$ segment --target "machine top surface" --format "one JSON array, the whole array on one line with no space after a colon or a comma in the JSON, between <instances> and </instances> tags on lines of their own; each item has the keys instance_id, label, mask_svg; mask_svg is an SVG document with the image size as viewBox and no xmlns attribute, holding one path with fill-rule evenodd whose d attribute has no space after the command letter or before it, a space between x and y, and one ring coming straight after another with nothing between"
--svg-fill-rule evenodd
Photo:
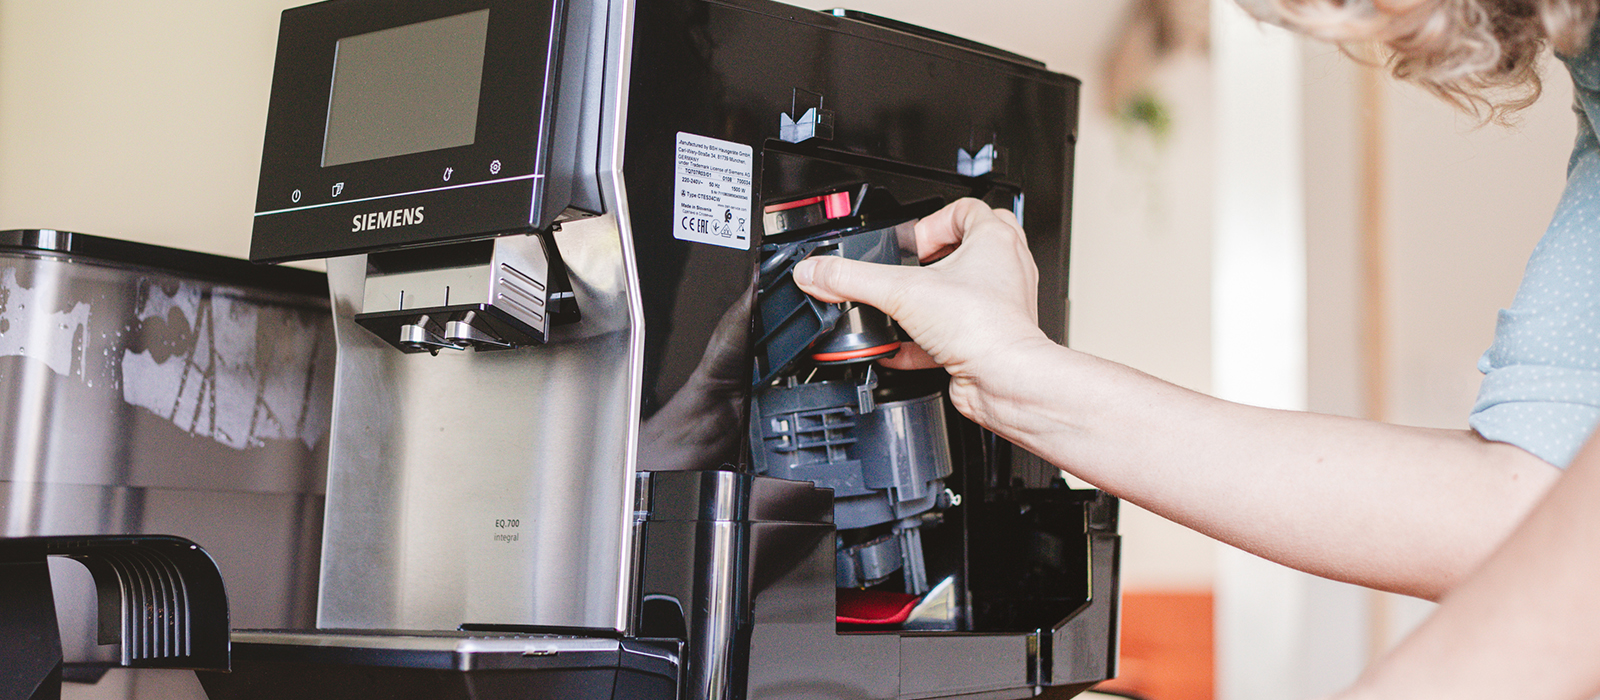
<instances>
[{"instance_id":1,"label":"machine top surface","mask_svg":"<svg viewBox=\"0 0 1600 700\"><path fill-rule=\"evenodd\" d=\"M297 268L257 265L235 258L53 229L0 230L0 253L12 253L62 255L115 265L153 268L187 277L325 298L328 293L326 276L321 273Z\"/></svg>"}]
</instances>

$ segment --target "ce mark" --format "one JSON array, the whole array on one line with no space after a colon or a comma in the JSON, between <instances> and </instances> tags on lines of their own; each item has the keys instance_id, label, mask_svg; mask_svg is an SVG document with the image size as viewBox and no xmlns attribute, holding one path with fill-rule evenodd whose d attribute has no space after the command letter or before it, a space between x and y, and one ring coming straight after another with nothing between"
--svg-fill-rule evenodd
<instances>
[{"instance_id":1,"label":"ce mark","mask_svg":"<svg viewBox=\"0 0 1600 700\"><path fill-rule=\"evenodd\" d=\"M709 221L705 218L690 216L683 216L680 221L680 226L683 230L695 233L707 233L709 230Z\"/></svg>"}]
</instances>

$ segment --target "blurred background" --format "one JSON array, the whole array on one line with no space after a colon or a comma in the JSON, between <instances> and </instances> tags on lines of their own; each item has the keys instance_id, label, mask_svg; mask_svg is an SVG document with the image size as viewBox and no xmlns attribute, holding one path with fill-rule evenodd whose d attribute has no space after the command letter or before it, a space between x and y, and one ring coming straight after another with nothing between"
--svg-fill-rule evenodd
<instances>
[{"instance_id":1,"label":"blurred background","mask_svg":"<svg viewBox=\"0 0 1600 700\"><path fill-rule=\"evenodd\" d=\"M1484 127L1414 88L1397 84L1333 46L1295 38L1250 20L1228 0L944 0L854 0L849 7L949 32L1039 59L1084 81L1078 143L1071 279L1071 345L1188 387L1244 402L1462 429L1479 380L1474 363L1491 340L1496 310L1509 305L1523 266L1559 195L1574 129L1569 83L1560 66L1548 61L1546 95L1514 128ZM245 257L279 12L301 0L166 0L132 3L103 0L0 0L0 228L54 228ZM1309 578L1243 554L1125 505L1123 676L1114 685L1155 700L1304 698L1335 690L1427 613L1426 604ZM821 9L838 3L801 0Z\"/></svg>"}]
</instances>

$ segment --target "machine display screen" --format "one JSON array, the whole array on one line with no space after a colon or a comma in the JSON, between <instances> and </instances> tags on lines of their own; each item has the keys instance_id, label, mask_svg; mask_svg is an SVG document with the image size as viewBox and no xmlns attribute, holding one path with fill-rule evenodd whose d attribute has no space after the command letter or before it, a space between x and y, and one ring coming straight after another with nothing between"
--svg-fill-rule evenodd
<instances>
[{"instance_id":1,"label":"machine display screen","mask_svg":"<svg viewBox=\"0 0 1600 700\"><path fill-rule=\"evenodd\" d=\"M483 10L343 38L338 41L322 157L324 167L474 144L475 140L490 10Z\"/></svg>"}]
</instances>

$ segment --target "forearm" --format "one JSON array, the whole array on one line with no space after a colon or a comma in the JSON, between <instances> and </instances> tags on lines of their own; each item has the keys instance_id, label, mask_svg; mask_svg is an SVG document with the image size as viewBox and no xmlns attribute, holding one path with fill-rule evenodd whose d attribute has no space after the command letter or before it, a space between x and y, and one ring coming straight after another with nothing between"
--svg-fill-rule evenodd
<instances>
[{"instance_id":1,"label":"forearm","mask_svg":"<svg viewBox=\"0 0 1600 700\"><path fill-rule=\"evenodd\" d=\"M1507 534L1555 476L1555 469L1513 446L1484 442L1470 433L1402 428L1367 422L1238 406L1189 392L1134 371L1053 345L1040 331L1034 308L1037 276L1025 236L1013 215L964 199L921 221L915 228L919 251L954 251L920 268L879 265L815 255L795 267L795 282L823 302L866 302L895 318L914 341L890 362L898 367L943 366L951 375L950 397L967 416L1100 487L1176 521L1266 557L1327 577L1435 598L1476 565Z\"/></svg>"},{"instance_id":2,"label":"forearm","mask_svg":"<svg viewBox=\"0 0 1600 700\"><path fill-rule=\"evenodd\" d=\"M1381 663L1371 668L1347 698L1426 700L1430 698L1535 698L1541 700L1585 700L1600 694L1600 641L1593 631L1600 623L1600 598L1594 595L1595 582L1600 579L1600 508L1600 443L1592 438L1548 496L1476 574L1448 595L1439 611Z\"/></svg>"},{"instance_id":3,"label":"forearm","mask_svg":"<svg viewBox=\"0 0 1600 700\"><path fill-rule=\"evenodd\" d=\"M1008 351L1006 361L955 376L952 397L963 411L996 432L1103 489L1227 543L1317 575L1429 598L1438 596L1478 564L1517 523L1557 474L1555 469L1513 446L1485 441L1468 432L1412 428L1306 413L1268 410L1229 403L1183 389L1121 366L1043 342Z\"/></svg>"}]
</instances>

